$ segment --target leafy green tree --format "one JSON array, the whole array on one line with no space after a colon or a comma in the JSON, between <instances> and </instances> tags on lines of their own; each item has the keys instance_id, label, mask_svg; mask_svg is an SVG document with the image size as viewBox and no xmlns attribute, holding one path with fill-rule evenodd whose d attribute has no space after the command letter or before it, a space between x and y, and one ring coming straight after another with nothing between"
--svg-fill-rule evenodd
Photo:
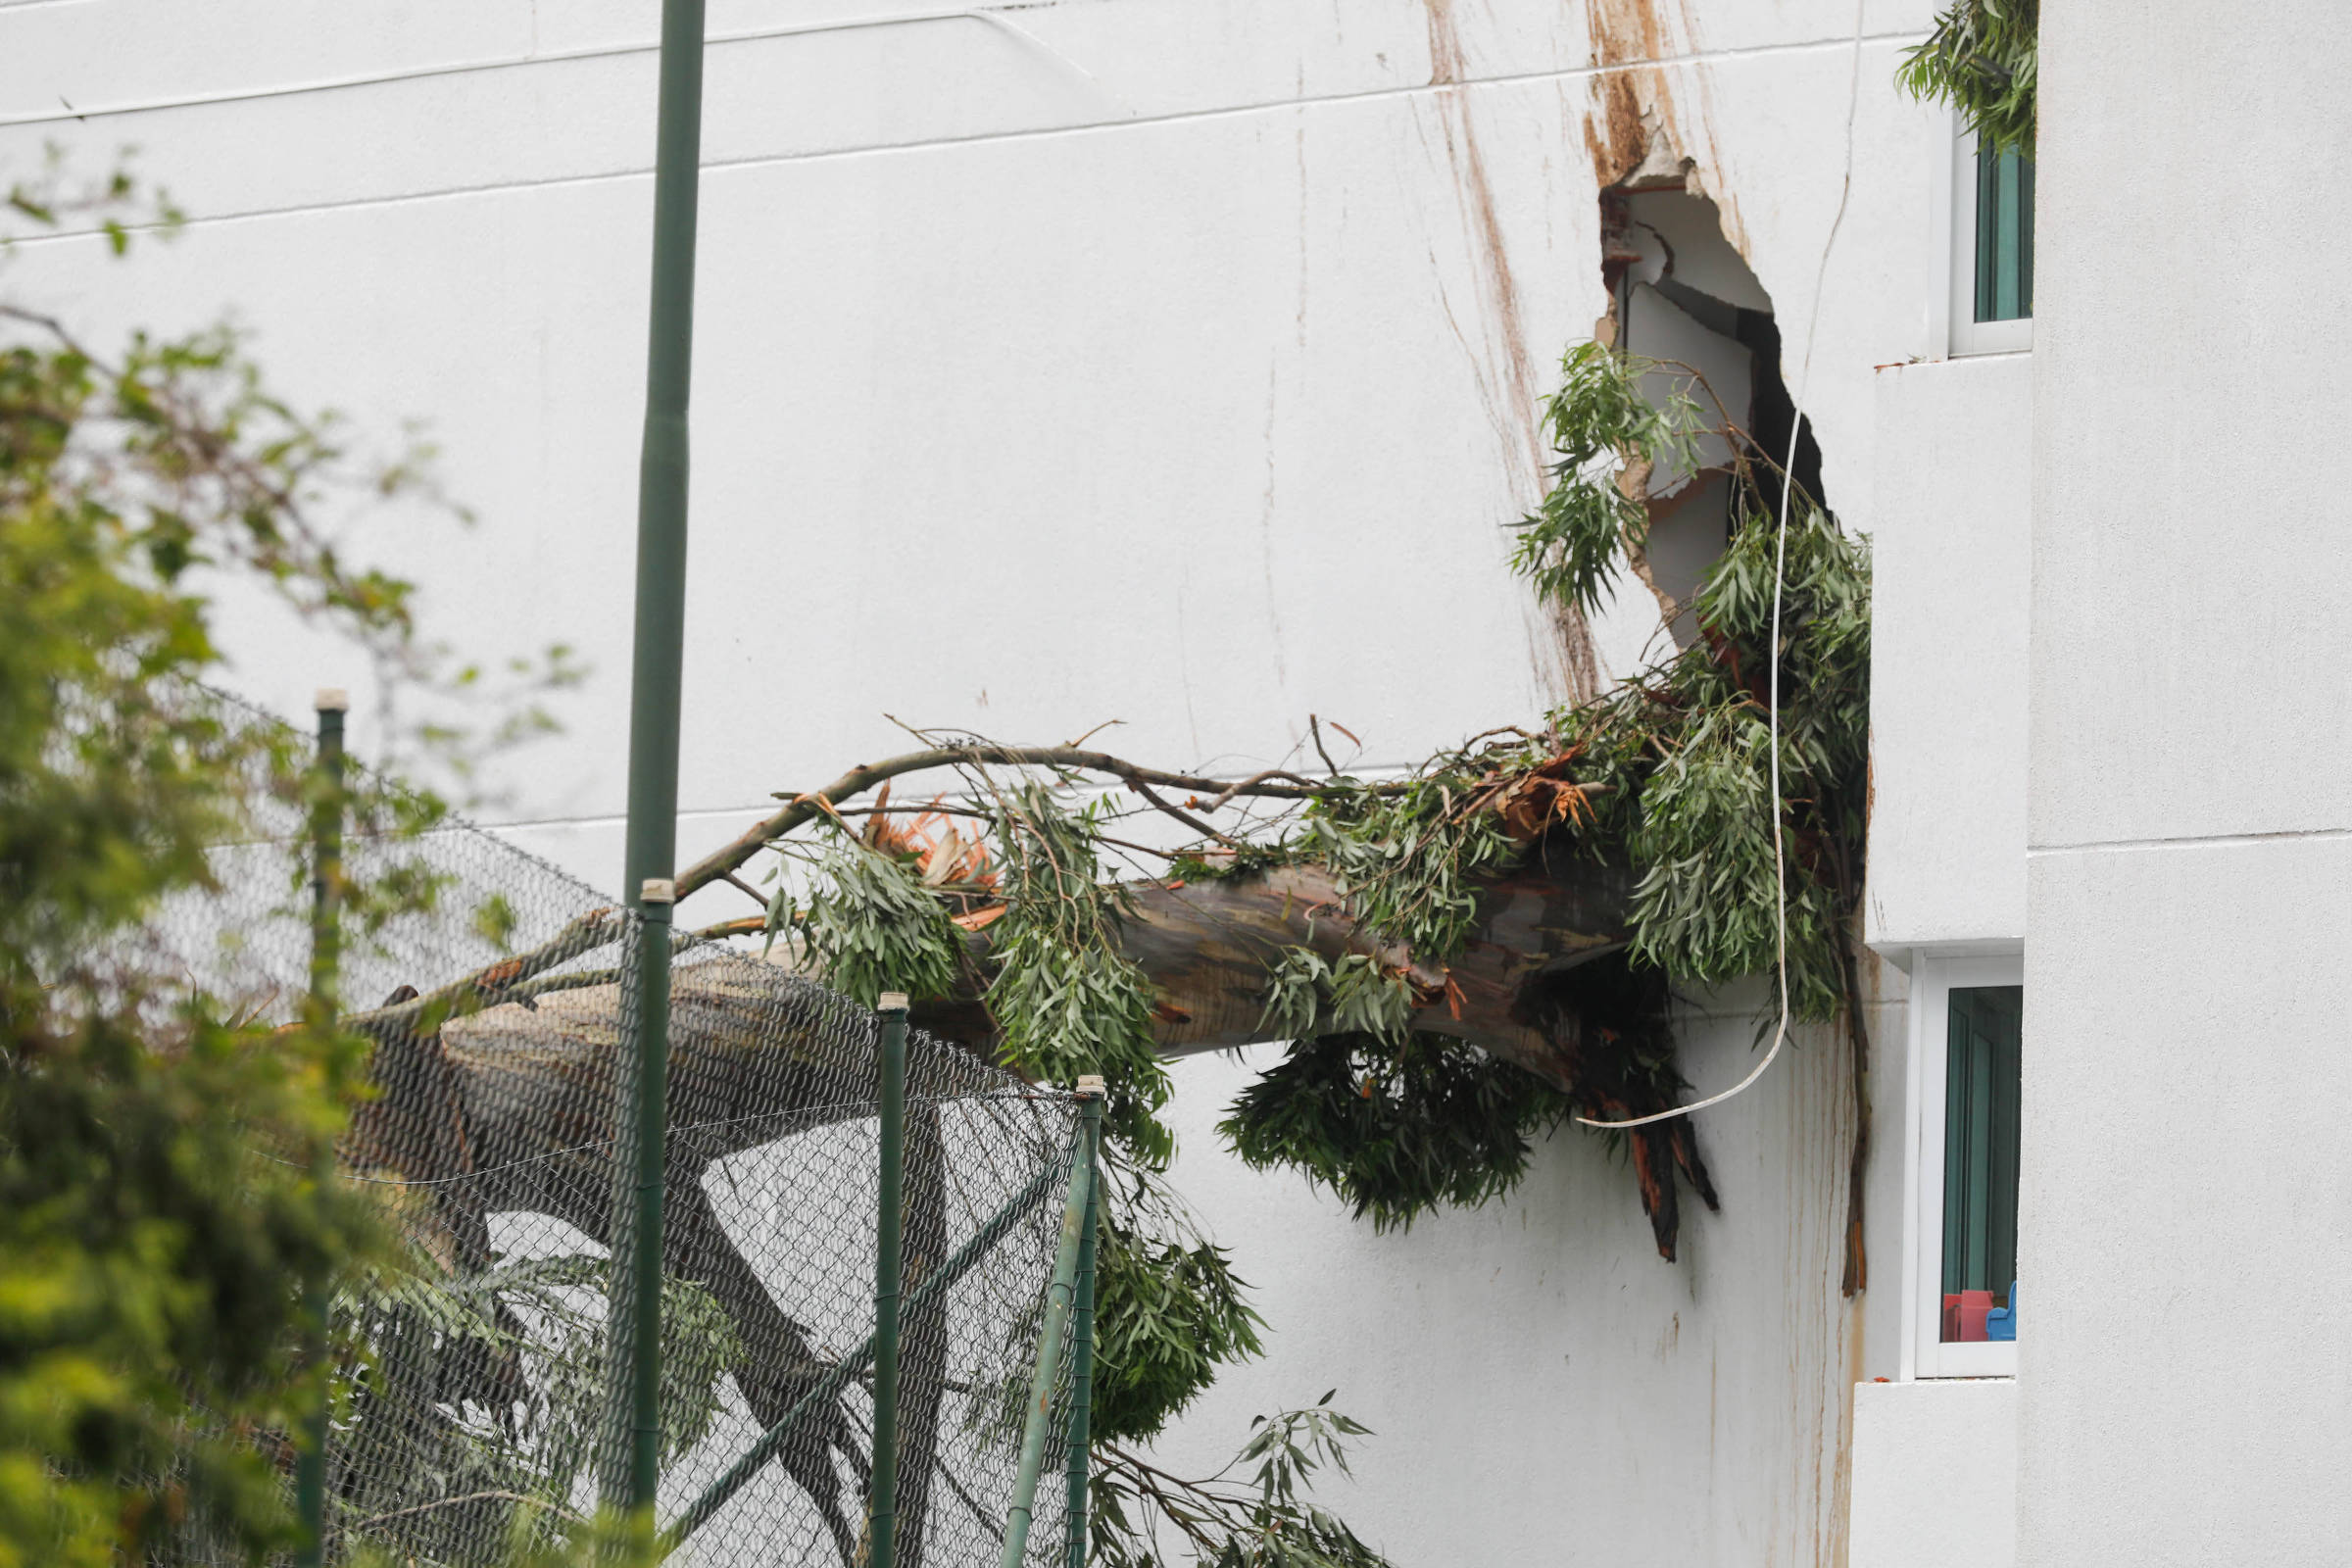
<instances>
[{"instance_id":1,"label":"leafy green tree","mask_svg":"<svg viewBox=\"0 0 2352 1568\"><path fill-rule=\"evenodd\" d=\"M182 1530L201 1528L249 1552L286 1542L287 1522L273 1466L309 1384L294 1357L298 1282L372 1250L375 1227L355 1203L315 1191L303 1163L255 1158L256 1148L299 1154L335 1128L339 1043L315 1031L259 1028L202 996L161 990L125 951L163 900L207 881L207 852L245 820L251 779L299 780L299 761L267 732L235 732L186 694L219 662L203 600L186 582L198 563L250 571L375 648L397 652L412 635L406 585L344 565L309 519L307 496L342 456L319 427L270 398L226 333L130 341L110 359L84 347L54 321L0 304L0 1563L105 1564ZM9 205L35 223L103 206L121 250L120 210L135 193L123 177L88 193L18 186Z\"/></svg>"},{"instance_id":2,"label":"leafy green tree","mask_svg":"<svg viewBox=\"0 0 2352 1568\"><path fill-rule=\"evenodd\" d=\"M151 961L152 923L174 899L202 895L214 877L208 850L252 836L259 810L299 810L318 788L297 739L270 725L230 723L199 685L220 664L201 573L254 578L391 669L429 680L433 663L416 642L409 585L339 555L321 515L410 496L421 482L415 463L362 464L327 417L303 414L271 395L235 335L220 329L91 349L59 322L0 299L0 1568L116 1564L176 1542L249 1559L292 1543L285 1484L302 1413L320 1398L324 1362L304 1354L299 1282L396 1267L383 1218L359 1197L314 1181L311 1153L341 1128L359 1059L355 1043L319 1023L280 1028ZM89 222L121 253L137 227L173 218L123 172L81 187L57 166L7 193L21 228ZM359 782L344 806L391 832L431 826L438 802ZM361 920L420 890L344 888Z\"/></svg>"}]
</instances>

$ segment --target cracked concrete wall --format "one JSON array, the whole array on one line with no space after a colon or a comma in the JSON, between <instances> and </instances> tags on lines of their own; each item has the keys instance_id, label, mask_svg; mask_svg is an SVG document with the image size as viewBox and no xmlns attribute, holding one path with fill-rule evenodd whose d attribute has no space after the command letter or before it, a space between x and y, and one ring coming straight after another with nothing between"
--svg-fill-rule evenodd
<instances>
[{"instance_id":1,"label":"cracked concrete wall","mask_svg":"<svg viewBox=\"0 0 2352 1568\"><path fill-rule=\"evenodd\" d=\"M1846 218L1826 269L1821 254L1841 196L1855 7L1846 0L1075 0L933 21L906 0L723 0L711 7L682 844L689 856L738 831L768 797L895 741L883 713L1012 737L1062 736L1119 717L1125 751L1229 768L1276 759L1315 710L1366 737L1369 763L1401 762L1626 668L1647 602L1600 616L1589 658L1506 572L1507 532L1543 481L1533 415L1559 353L1602 313L1596 187L1648 156L1688 157L1783 323L1818 322L1806 387L1833 503L1870 529L1880 416L1870 368L1930 352L1930 176L1944 122L1890 84L1932 0L1867 0ZM558 705L567 732L507 770L506 830L598 883L615 876L652 141L654 0L394 9L84 0L0 8L0 155L21 169L51 139L98 157L126 140L195 217L184 236L106 267L87 236L24 246L7 286L92 328L241 318L285 389L382 432L421 416L482 525L466 533L424 517L365 547L424 582L429 629L484 657L569 641L597 673ZM1837 1052L1810 1041L1759 1089L1705 1120L1727 1212L1696 1221L1681 1268L1650 1255L1625 1173L1585 1138L1559 1139L1513 1204L1375 1239L1285 1178L1241 1172L1206 1132L1232 1084L1219 1063L1187 1064L1185 1179L1264 1293L1276 1356L1218 1392L1168 1445L1191 1456L1231 1443L1250 1411L1330 1388L1381 1431L1345 1504L1407 1562L1828 1563L1840 1556L1845 1385L1892 1366L1898 1174L1881 1157L1870 1215L1883 1285L1852 1306L1836 1295L1848 1107ZM255 602L227 607L236 682L284 710L364 675ZM1690 1069L1704 1092L1745 1069L1750 1028L1737 997L1691 1026ZM1879 1074L1881 1149L1901 1103L1898 1061Z\"/></svg>"}]
</instances>

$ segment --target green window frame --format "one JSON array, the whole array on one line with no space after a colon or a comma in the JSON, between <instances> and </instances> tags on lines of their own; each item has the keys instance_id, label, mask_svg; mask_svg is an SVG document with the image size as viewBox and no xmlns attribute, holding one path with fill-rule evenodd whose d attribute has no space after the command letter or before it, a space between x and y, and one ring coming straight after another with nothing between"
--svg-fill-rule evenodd
<instances>
[{"instance_id":1,"label":"green window frame","mask_svg":"<svg viewBox=\"0 0 2352 1568\"><path fill-rule=\"evenodd\" d=\"M2025 957L1996 950L1953 954L1914 953L1909 967L1906 1196L1903 1272L1906 1294L1898 1370L1903 1378L2010 1377L2017 1372L2018 1340L2032 1336L2032 1281L2020 1281Z\"/></svg>"},{"instance_id":2,"label":"green window frame","mask_svg":"<svg viewBox=\"0 0 2352 1568\"><path fill-rule=\"evenodd\" d=\"M2016 1278L2020 1130L2022 986L1952 987L1947 999L1942 1254L1942 1293L1990 1292L1997 1305L2007 1305Z\"/></svg>"},{"instance_id":3,"label":"green window frame","mask_svg":"<svg viewBox=\"0 0 2352 1568\"><path fill-rule=\"evenodd\" d=\"M2033 316L2034 168L2033 159L2015 150L1994 153L1981 145L1976 151L1974 320L1978 322L2026 319Z\"/></svg>"}]
</instances>

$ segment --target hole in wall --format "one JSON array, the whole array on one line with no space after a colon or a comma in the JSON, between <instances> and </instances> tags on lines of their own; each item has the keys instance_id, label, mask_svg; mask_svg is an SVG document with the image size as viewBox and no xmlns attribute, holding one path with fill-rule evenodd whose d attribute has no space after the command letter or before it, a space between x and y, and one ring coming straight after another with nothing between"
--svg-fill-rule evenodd
<instances>
[{"instance_id":1,"label":"hole in wall","mask_svg":"<svg viewBox=\"0 0 2352 1568\"><path fill-rule=\"evenodd\" d=\"M1642 490L1649 516L1648 564L1659 592L1686 606L1726 547L1738 517L1748 511L1777 516L1782 496L1773 475L1788 454L1794 406L1781 373L1781 340L1769 296L1738 249L1727 239L1714 202L1697 192L1687 169L1671 179L1639 177L1601 192L1602 270L1612 306L1600 328L1619 350L1640 358L1669 362L1643 378L1644 393L1659 407L1683 389L1698 400L1710 423L1720 416L1771 462L1754 466L1754 489L1740 477L1727 437L1713 431L1697 442L1690 464L1649 472ZM1822 498L1821 456L1808 419L1797 441L1793 477L1800 492ZM1685 609L1669 624L1677 644L1686 647L1696 632L1691 611Z\"/></svg>"}]
</instances>

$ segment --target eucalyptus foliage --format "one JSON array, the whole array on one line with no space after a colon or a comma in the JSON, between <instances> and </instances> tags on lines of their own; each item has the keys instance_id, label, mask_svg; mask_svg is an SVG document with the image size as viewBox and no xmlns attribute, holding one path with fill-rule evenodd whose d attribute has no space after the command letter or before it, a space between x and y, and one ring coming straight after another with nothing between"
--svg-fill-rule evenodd
<instances>
[{"instance_id":1,"label":"eucalyptus foliage","mask_svg":"<svg viewBox=\"0 0 2352 1568\"><path fill-rule=\"evenodd\" d=\"M1313 1406L1253 1419L1250 1439L1227 1466L1203 1480L1183 1479L1110 1444L1100 1456L1090 1483L1090 1560L1106 1568L1163 1568L1172 1560L1162 1536L1173 1534L1190 1559L1205 1568L1391 1568L1387 1558L1360 1539L1345 1521L1313 1500L1310 1482L1318 1469L1348 1473L1345 1440L1370 1435L1367 1428L1330 1407L1335 1390Z\"/></svg>"},{"instance_id":2,"label":"eucalyptus foliage","mask_svg":"<svg viewBox=\"0 0 2352 1568\"><path fill-rule=\"evenodd\" d=\"M1315 1035L1325 1029L1372 1036L1393 1044L1408 1034L1413 997L1404 976L1384 969L1371 955L1349 954L1333 960L1301 946L1286 950L1268 971L1263 1019L1271 1036L1293 1038Z\"/></svg>"},{"instance_id":3,"label":"eucalyptus foliage","mask_svg":"<svg viewBox=\"0 0 2352 1568\"><path fill-rule=\"evenodd\" d=\"M2034 153L2037 126L2037 36L2039 0L1956 0L1937 15L1928 38L1907 50L1896 79L1917 97L1940 99L1959 108L1984 144L1996 150Z\"/></svg>"},{"instance_id":4,"label":"eucalyptus foliage","mask_svg":"<svg viewBox=\"0 0 2352 1568\"><path fill-rule=\"evenodd\" d=\"M1335 787L1309 810L1303 831L1285 847L1292 858L1319 860L1335 872L1349 914L1428 963L1442 964L1456 956L1476 922L1475 878L1514 860L1518 853L1493 812L1462 812L1460 782L1442 769L1407 780L1399 791L1380 792Z\"/></svg>"},{"instance_id":5,"label":"eucalyptus foliage","mask_svg":"<svg viewBox=\"0 0 2352 1568\"><path fill-rule=\"evenodd\" d=\"M1163 1168L1174 1152L1174 1138L1157 1116L1171 1095L1152 1031L1152 991L1142 971L1119 951L1115 930L1125 910L1119 890L1102 878L1094 833L1096 806L1073 813L1044 788L1031 784L1002 794L999 839L1005 868L1004 911L993 930L995 971L986 994L991 1012L1003 1025L1003 1052L1012 1064L1041 1078L1069 1083L1082 1074L1102 1074L1109 1087L1103 1126L1131 1157L1152 1168Z\"/></svg>"},{"instance_id":6,"label":"eucalyptus foliage","mask_svg":"<svg viewBox=\"0 0 2352 1568\"><path fill-rule=\"evenodd\" d=\"M1740 516L1724 554L1712 564L1691 602L1697 631L1690 644L1591 705L1553 714L1550 726L1602 791L1586 849L1628 860L1638 874L1631 955L1679 982L1705 986L1776 971L1780 947L1774 817L1780 815L1787 854L1790 1004L1799 1017L1824 1020L1839 1006L1843 987L1836 931L1859 886L1859 849L1866 826L1870 580L1868 554L1739 430L1727 425ZM1611 440L1623 468L1645 472L1681 459L1690 448L1695 398L1677 397L1670 415L1626 413L1654 364L1581 346L1566 357L1567 389L1553 401L1550 421L1561 456L1554 491L1616 485L1589 472L1593 443ZM1541 547L1564 559L1620 559L1641 541L1624 525L1614 541L1591 534L1552 537ZM1542 583L1546 565L1529 557L1529 540L1546 540L1542 511L1523 534L1521 568ZM1779 705L1781 796L1772 796L1771 705ZM1571 391L1590 406L1570 418L1561 408ZM1776 521L1784 489L1791 501L1786 529Z\"/></svg>"},{"instance_id":7,"label":"eucalyptus foliage","mask_svg":"<svg viewBox=\"0 0 2352 1568\"><path fill-rule=\"evenodd\" d=\"M1227 1253L1205 1238L1150 1177L1140 1177L1108 1205L1099 1241L1095 1328L1097 1341L1091 1428L1104 1442L1148 1441L1216 1378L1221 1367L1261 1353L1260 1319L1245 1298L1245 1283L1234 1273Z\"/></svg>"},{"instance_id":8,"label":"eucalyptus foliage","mask_svg":"<svg viewBox=\"0 0 2352 1568\"><path fill-rule=\"evenodd\" d=\"M1414 1217L1439 1206L1474 1206L1509 1190L1524 1173L1536 1141L1548 1134L1570 1111L1567 1097L1524 1071L1445 1036L1416 1031L1397 1044L1386 1036L1342 1031L1305 1039L1240 1095L1220 1129L1244 1160L1259 1168L1288 1164L1300 1169L1381 1229L1408 1227Z\"/></svg>"},{"instance_id":9,"label":"eucalyptus foliage","mask_svg":"<svg viewBox=\"0 0 2352 1568\"><path fill-rule=\"evenodd\" d=\"M1639 464L1643 474L1656 466L1690 466L1703 416L1690 375L1674 375L1673 368L1618 354L1600 343L1588 341L1571 347L1562 360L1563 386L1545 401L1542 423L1554 449L1553 481L1534 514L1524 520L1511 564L1543 597L1587 613L1598 609L1620 578L1629 552L1646 549L1649 515L1640 499L1618 480L1623 461ZM1655 403L1644 394L1643 376L1660 372L1670 390Z\"/></svg>"},{"instance_id":10,"label":"eucalyptus foliage","mask_svg":"<svg viewBox=\"0 0 2352 1568\"><path fill-rule=\"evenodd\" d=\"M796 931L834 988L871 1007L885 991L926 996L943 994L953 986L961 960L960 941L948 909L906 857L843 834L822 859L816 886L796 921ZM790 886L784 885L771 908L771 926L789 909Z\"/></svg>"},{"instance_id":11,"label":"eucalyptus foliage","mask_svg":"<svg viewBox=\"0 0 2352 1568\"><path fill-rule=\"evenodd\" d=\"M1815 1022L1836 1013L1844 990L1836 931L1859 884L1859 845L1867 824L1868 558L1819 510L1808 510L1786 530L1779 658L1770 659L1775 531L1761 515L1744 523L1695 598L1703 639L1595 711L1591 722L1628 724L1643 735L1645 755L1618 753L1641 808L1628 844L1637 870L1633 954L1681 981L1711 986L1755 973L1775 974L1779 945L1773 815L1781 812L1787 842L1788 969L1792 1009ZM1780 685L1781 797L1772 797L1768 685Z\"/></svg>"}]
</instances>

